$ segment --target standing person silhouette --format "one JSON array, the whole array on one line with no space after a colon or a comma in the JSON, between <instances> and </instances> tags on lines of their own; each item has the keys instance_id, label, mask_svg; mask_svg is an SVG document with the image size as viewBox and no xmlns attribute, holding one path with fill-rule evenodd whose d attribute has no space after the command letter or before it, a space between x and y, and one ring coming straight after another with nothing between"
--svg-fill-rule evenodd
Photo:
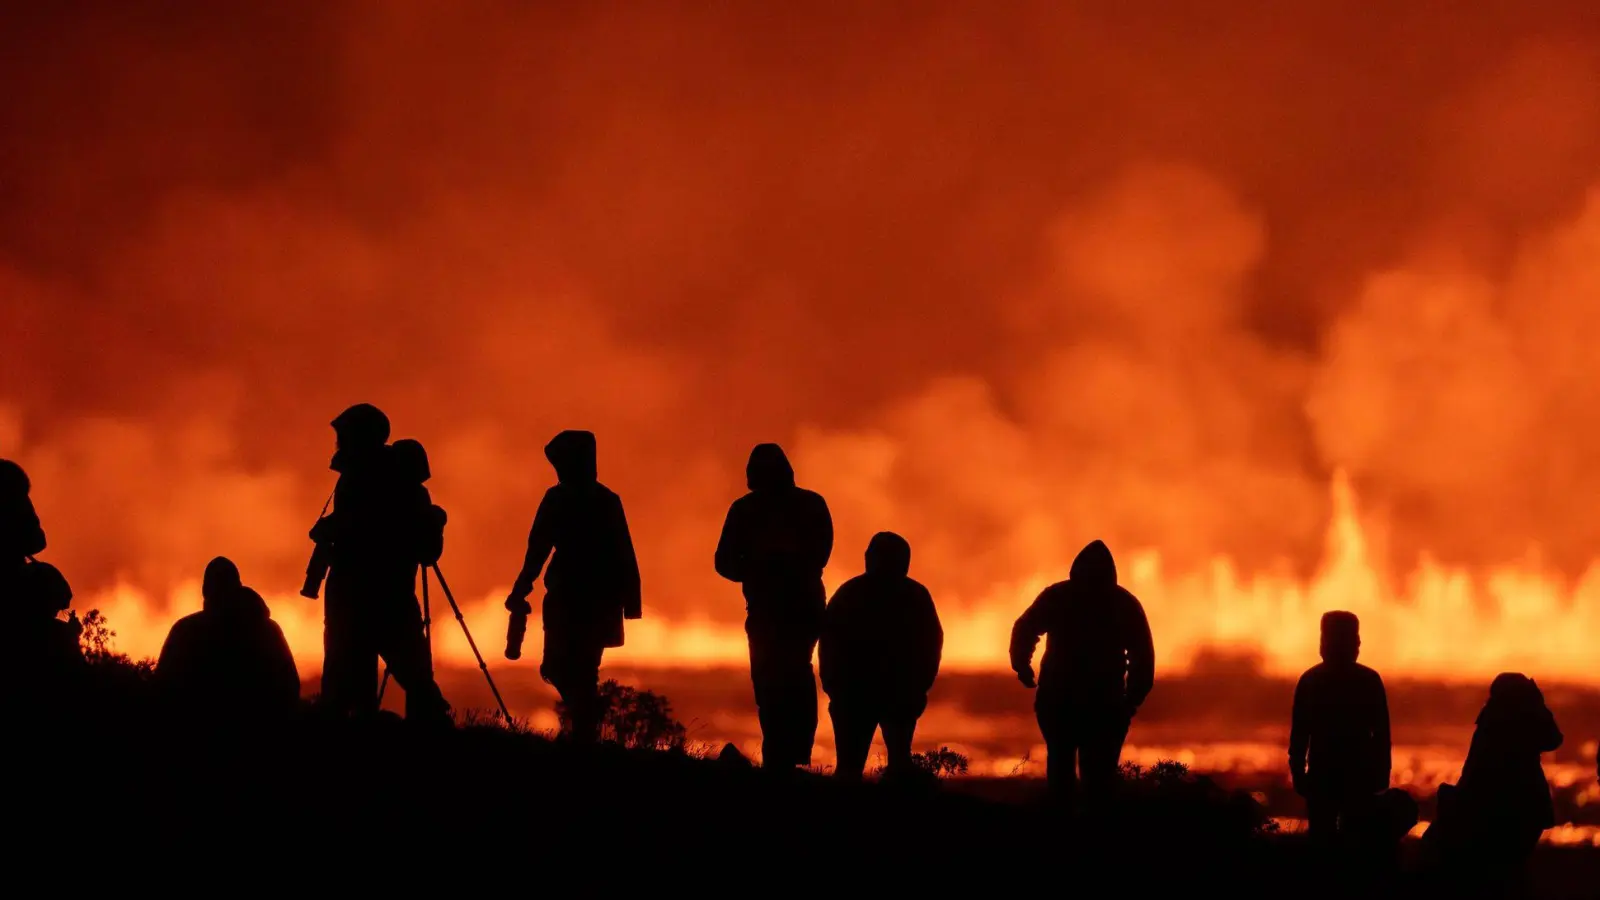
<instances>
[{"instance_id":1,"label":"standing person silhouette","mask_svg":"<svg viewBox=\"0 0 1600 900\"><path fill-rule=\"evenodd\" d=\"M827 596L821 577L833 550L833 525L827 504L819 494L796 486L794 470L778 444L766 443L754 447L746 468L748 493L730 505L715 554L715 569L723 578L741 584L747 611L745 626L749 643L752 681L762 733L763 767L784 770L810 765L818 720L816 682L812 661L821 633Z\"/></svg>"},{"instance_id":2,"label":"standing person silhouette","mask_svg":"<svg viewBox=\"0 0 1600 900\"><path fill-rule=\"evenodd\" d=\"M844 583L828 603L819 649L821 683L830 700L829 709L834 728L837 758L835 775L849 781L862 777L874 732L881 728L888 755L885 778L898 778L910 774L912 738L940 666L944 634L931 595L925 586L908 576L912 549L902 536L886 531L873 536L866 551L866 572Z\"/></svg>"},{"instance_id":3,"label":"standing person silhouette","mask_svg":"<svg viewBox=\"0 0 1600 900\"><path fill-rule=\"evenodd\" d=\"M329 564L325 594L324 664L321 689L323 703L337 713L376 713L379 656L406 694L406 718L436 725L450 724L450 711L434 679L416 592L416 577L431 534L442 527L440 515L404 458L389 445L390 425L387 416L371 404L359 404L344 411L331 423L336 435L336 452L329 467L340 474L334 491L332 512L317 521L310 536L326 553Z\"/></svg>"},{"instance_id":4,"label":"standing person silhouette","mask_svg":"<svg viewBox=\"0 0 1600 900\"><path fill-rule=\"evenodd\" d=\"M1294 693L1288 765L1296 792L1306 800L1308 828L1312 838L1325 845L1339 836L1389 785L1391 770L1390 718L1383 681L1376 671L1357 662L1360 650L1359 619L1351 612L1331 611L1321 617L1321 662L1303 673Z\"/></svg>"},{"instance_id":5,"label":"standing person silhouette","mask_svg":"<svg viewBox=\"0 0 1600 900\"><path fill-rule=\"evenodd\" d=\"M605 649L624 646L624 620L642 618L641 577L622 502L617 494L598 481L596 440L591 432L567 430L557 435L544 449L559 481L545 493L531 526L524 562L505 605L514 616L526 616L533 610L527 599L543 569L546 593L542 606L544 645L540 676L557 689L567 714L570 735L576 743L593 743L598 737L604 713L598 693L599 670Z\"/></svg>"},{"instance_id":6,"label":"standing person silhouette","mask_svg":"<svg viewBox=\"0 0 1600 900\"><path fill-rule=\"evenodd\" d=\"M1047 778L1052 796L1065 801L1077 792L1077 768L1081 774L1085 801L1098 805L1105 803L1117 782L1121 750L1133 717L1153 687L1154 653L1151 633L1143 607L1136 597L1118 584L1114 559L1104 543L1096 539L1080 551L1070 568L1069 579L1046 588L1014 624L1010 650L1012 667L1025 687L1037 688L1035 710L1047 748ZM1046 634L1048 639L1039 675L1036 680L1032 660L1039 639Z\"/></svg>"}]
</instances>

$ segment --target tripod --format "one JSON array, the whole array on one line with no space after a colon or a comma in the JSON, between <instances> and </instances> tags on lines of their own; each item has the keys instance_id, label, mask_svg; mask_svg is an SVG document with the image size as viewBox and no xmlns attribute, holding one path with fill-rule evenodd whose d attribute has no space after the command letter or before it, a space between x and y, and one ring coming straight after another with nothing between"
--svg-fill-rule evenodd
<instances>
[{"instance_id":1,"label":"tripod","mask_svg":"<svg viewBox=\"0 0 1600 900\"><path fill-rule=\"evenodd\" d=\"M496 701L504 721L508 724L513 720L490 674L485 661L478 649L462 613L438 565L434 563L431 567L446 597ZM431 649L431 616L429 592L429 566L425 564L421 566L422 590L422 623L424 639L427 644L430 670L432 666ZM386 662L377 700L380 706L391 673Z\"/></svg>"}]
</instances>

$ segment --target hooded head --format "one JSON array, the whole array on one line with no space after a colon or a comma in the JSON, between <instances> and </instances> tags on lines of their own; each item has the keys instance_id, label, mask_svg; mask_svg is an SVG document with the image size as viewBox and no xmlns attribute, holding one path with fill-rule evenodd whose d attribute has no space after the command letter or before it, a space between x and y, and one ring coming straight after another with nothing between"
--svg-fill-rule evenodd
<instances>
[{"instance_id":1,"label":"hooded head","mask_svg":"<svg viewBox=\"0 0 1600 900\"><path fill-rule=\"evenodd\" d=\"M236 565L230 560L224 557L216 557L208 564L204 574L202 586L203 608L207 610L221 609L236 600L237 595L242 588L241 575Z\"/></svg>"},{"instance_id":2,"label":"hooded head","mask_svg":"<svg viewBox=\"0 0 1600 900\"><path fill-rule=\"evenodd\" d=\"M1545 709L1545 700L1535 681L1522 673L1500 673L1491 683L1488 699L1475 722L1480 725L1507 722L1526 722L1529 717Z\"/></svg>"},{"instance_id":3,"label":"hooded head","mask_svg":"<svg viewBox=\"0 0 1600 900\"><path fill-rule=\"evenodd\" d=\"M902 536L889 532L880 532L872 538L866 551L866 570L869 575L877 575L901 578L908 577L911 553L910 545Z\"/></svg>"},{"instance_id":4,"label":"hooded head","mask_svg":"<svg viewBox=\"0 0 1600 900\"><path fill-rule=\"evenodd\" d=\"M1542 704L1542 695L1534 681L1522 673L1500 673L1491 683L1488 701L1490 705L1520 706L1530 704L1537 698Z\"/></svg>"},{"instance_id":5,"label":"hooded head","mask_svg":"<svg viewBox=\"0 0 1600 900\"><path fill-rule=\"evenodd\" d=\"M545 447L545 455L557 473L559 481L564 483L597 481L597 452L595 435L589 431L566 430L555 436Z\"/></svg>"},{"instance_id":6,"label":"hooded head","mask_svg":"<svg viewBox=\"0 0 1600 900\"><path fill-rule=\"evenodd\" d=\"M431 477L431 470L425 449L421 443L413 439L403 439L393 442L392 449L395 463L402 477L419 484L426 483Z\"/></svg>"},{"instance_id":7,"label":"hooded head","mask_svg":"<svg viewBox=\"0 0 1600 900\"><path fill-rule=\"evenodd\" d=\"M353 460L370 457L386 445L391 431L389 419L381 410L370 404L363 403L349 407L331 422L336 434L336 452L330 466L335 471L343 472Z\"/></svg>"},{"instance_id":8,"label":"hooded head","mask_svg":"<svg viewBox=\"0 0 1600 900\"><path fill-rule=\"evenodd\" d=\"M15 462L7 459L0 459L0 498L15 499L27 498L31 491L31 484L23 468Z\"/></svg>"},{"instance_id":9,"label":"hooded head","mask_svg":"<svg viewBox=\"0 0 1600 900\"><path fill-rule=\"evenodd\" d=\"M792 467L781 447L774 443L764 443L756 446L752 451L747 464L747 486L750 491L775 490L795 487L795 475Z\"/></svg>"},{"instance_id":10,"label":"hooded head","mask_svg":"<svg viewBox=\"0 0 1600 900\"><path fill-rule=\"evenodd\" d=\"M1321 634L1320 651L1323 661L1353 663L1358 659L1360 648L1359 620L1355 614L1345 611L1331 611L1324 614L1321 619Z\"/></svg>"},{"instance_id":11,"label":"hooded head","mask_svg":"<svg viewBox=\"0 0 1600 900\"><path fill-rule=\"evenodd\" d=\"M1116 568L1111 552L1101 540L1095 540L1083 548L1076 557L1071 567L1069 575L1071 581L1107 585L1114 585L1118 582Z\"/></svg>"}]
</instances>

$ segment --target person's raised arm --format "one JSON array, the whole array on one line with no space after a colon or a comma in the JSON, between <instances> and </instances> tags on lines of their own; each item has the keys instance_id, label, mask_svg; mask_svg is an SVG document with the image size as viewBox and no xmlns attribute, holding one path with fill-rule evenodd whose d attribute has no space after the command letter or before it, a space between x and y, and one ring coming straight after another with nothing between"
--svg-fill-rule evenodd
<instances>
[{"instance_id":1,"label":"person's raised arm","mask_svg":"<svg viewBox=\"0 0 1600 900\"><path fill-rule=\"evenodd\" d=\"M527 598L532 592L534 583L539 577L554 546L554 505L553 490L546 493L540 504L530 529L524 561L506 604L507 608L515 612L529 612Z\"/></svg>"},{"instance_id":2,"label":"person's raised arm","mask_svg":"<svg viewBox=\"0 0 1600 900\"><path fill-rule=\"evenodd\" d=\"M1047 628L1046 606L1050 589L1046 589L1015 622L1010 640L1010 656L1011 666L1025 686L1033 688L1036 684L1032 661L1037 645Z\"/></svg>"}]
</instances>

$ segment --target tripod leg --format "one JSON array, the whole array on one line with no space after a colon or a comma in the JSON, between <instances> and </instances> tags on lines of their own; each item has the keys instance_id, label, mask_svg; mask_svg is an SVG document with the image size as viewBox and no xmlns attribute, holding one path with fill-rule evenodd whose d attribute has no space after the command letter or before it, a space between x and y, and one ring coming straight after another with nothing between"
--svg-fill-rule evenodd
<instances>
[{"instance_id":1,"label":"tripod leg","mask_svg":"<svg viewBox=\"0 0 1600 900\"><path fill-rule=\"evenodd\" d=\"M428 640L431 648L431 615L429 593L429 581L428 570L427 566L421 566L422 595L422 625L424 637Z\"/></svg>"},{"instance_id":2,"label":"tripod leg","mask_svg":"<svg viewBox=\"0 0 1600 900\"><path fill-rule=\"evenodd\" d=\"M433 571L460 626L497 702L504 721L508 724L512 721L507 708L489 672L488 668L471 635L459 606L455 600L442 573L437 564L433 564Z\"/></svg>"},{"instance_id":3,"label":"tripod leg","mask_svg":"<svg viewBox=\"0 0 1600 900\"><path fill-rule=\"evenodd\" d=\"M431 619L429 577L427 565L421 566L422 598L422 627L424 642L425 664L430 675L434 675L431 636Z\"/></svg>"}]
</instances>

